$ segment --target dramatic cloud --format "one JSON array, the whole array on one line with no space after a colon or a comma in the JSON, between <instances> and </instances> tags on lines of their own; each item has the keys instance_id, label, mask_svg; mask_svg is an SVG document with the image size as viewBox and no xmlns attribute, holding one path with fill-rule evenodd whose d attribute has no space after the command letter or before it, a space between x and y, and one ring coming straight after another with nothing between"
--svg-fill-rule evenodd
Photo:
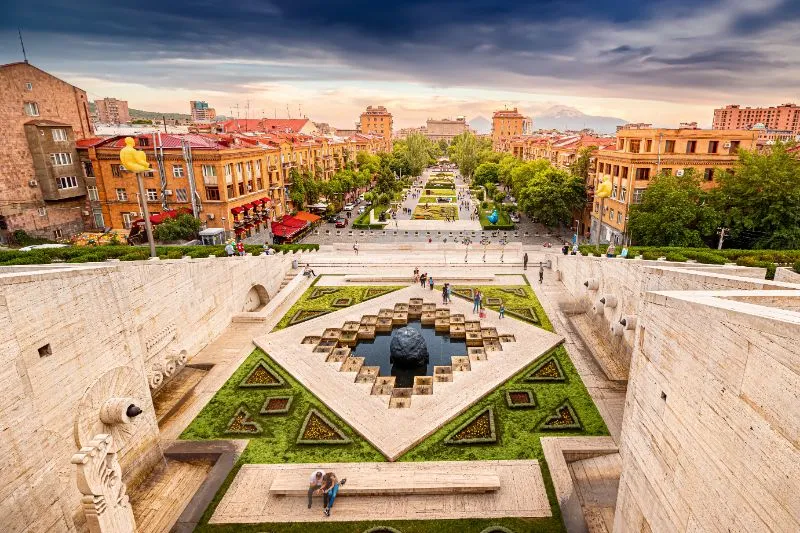
<instances>
[{"instance_id":1,"label":"dramatic cloud","mask_svg":"<svg viewBox=\"0 0 800 533\"><path fill-rule=\"evenodd\" d=\"M708 124L711 107L725 103L774 104L795 98L800 71L800 4L795 0L721 0L714 2L675 0L667 5L653 1L594 2L590 0L507 2L493 0L376 2L357 0L347 2L311 1L167 2L103 3L20 0L0 22L0 61L18 60L16 28L22 26L31 62L86 88L93 97L114 96L129 99L132 106L185 112L188 97L207 98L224 114L236 103L267 114L295 112L299 104L316 119L352 123L360 107L370 102L392 105L398 126L418 124L430 115L489 114L495 105L514 104L531 113L545 102L576 106L588 113L621 116L629 120L669 123L690 119Z\"/></svg>"}]
</instances>

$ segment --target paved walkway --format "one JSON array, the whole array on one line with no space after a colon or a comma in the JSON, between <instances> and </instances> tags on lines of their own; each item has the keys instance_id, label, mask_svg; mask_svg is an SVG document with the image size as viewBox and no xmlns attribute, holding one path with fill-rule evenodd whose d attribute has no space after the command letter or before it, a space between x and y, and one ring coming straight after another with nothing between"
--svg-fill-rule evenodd
<instances>
[{"instance_id":1,"label":"paved walkway","mask_svg":"<svg viewBox=\"0 0 800 533\"><path fill-rule=\"evenodd\" d=\"M538 462L533 460L517 461L428 462L414 463L361 463L270 465L246 465L242 467L209 521L211 524L242 523L349 521L384 520L414 520L515 517L531 518L552 516ZM473 475L490 469L499 476L501 487L498 491L480 494L428 494L372 496L342 496L337 498L330 517L323 516L321 499L316 496L312 509L308 509L306 496L275 496L268 491L277 472L289 470L306 480L310 473L318 468L328 471L335 471L341 479L355 475L380 476L392 471L398 475L423 474L435 478L437 471L462 472L466 475Z\"/></svg>"}]
</instances>

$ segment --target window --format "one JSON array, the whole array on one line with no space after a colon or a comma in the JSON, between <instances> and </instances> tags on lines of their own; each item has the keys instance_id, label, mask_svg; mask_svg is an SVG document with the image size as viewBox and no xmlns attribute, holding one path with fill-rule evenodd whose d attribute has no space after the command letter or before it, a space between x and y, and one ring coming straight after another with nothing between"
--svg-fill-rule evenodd
<instances>
[{"instance_id":1,"label":"window","mask_svg":"<svg viewBox=\"0 0 800 533\"><path fill-rule=\"evenodd\" d=\"M123 166L121 165L112 164L111 167L111 172L114 177L121 177L121 174Z\"/></svg>"},{"instance_id":2,"label":"window","mask_svg":"<svg viewBox=\"0 0 800 533\"><path fill-rule=\"evenodd\" d=\"M24 102L24 111L26 115L31 116L39 116L39 111L37 103L33 102Z\"/></svg>"},{"instance_id":3,"label":"window","mask_svg":"<svg viewBox=\"0 0 800 533\"><path fill-rule=\"evenodd\" d=\"M143 147L149 146L149 139L146 137L139 137L138 140L138 146Z\"/></svg>"},{"instance_id":4,"label":"window","mask_svg":"<svg viewBox=\"0 0 800 533\"><path fill-rule=\"evenodd\" d=\"M740 146L740 141L731 141L730 143L729 154L736 154Z\"/></svg>"},{"instance_id":5,"label":"window","mask_svg":"<svg viewBox=\"0 0 800 533\"><path fill-rule=\"evenodd\" d=\"M719 144L719 141L713 140L709 142L708 149L708 153L713 154L717 153Z\"/></svg>"},{"instance_id":6,"label":"window","mask_svg":"<svg viewBox=\"0 0 800 533\"><path fill-rule=\"evenodd\" d=\"M622 187L621 190L620 196L620 200L621 202L625 202L626 201L627 191L626 187Z\"/></svg>"},{"instance_id":7,"label":"window","mask_svg":"<svg viewBox=\"0 0 800 533\"><path fill-rule=\"evenodd\" d=\"M609 218L612 222L614 218L614 209L609 209Z\"/></svg>"},{"instance_id":8,"label":"window","mask_svg":"<svg viewBox=\"0 0 800 533\"><path fill-rule=\"evenodd\" d=\"M100 229L105 228L104 219L101 211L96 211L93 213L94 221L94 227L98 229Z\"/></svg>"},{"instance_id":9,"label":"window","mask_svg":"<svg viewBox=\"0 0 800 533\"><path fill-rule=\"evenodd\" d=\"M176 198L178 202L186 202L187 200L187 189L177 189L175 190L176 196Z\"/></svg>"},{"instance_id":10,"label":"window","mask_svg":"<svg viewBox=\"0 0 800 533\"><path fill-rule=\"evenodd\" d=\"M619 165L613 165L613 176L617 177L618 175L619 177L619 169L620 169Z\"/></svg>"},{"instance_id":11,"label":"window","mask_svg":"<svg viewBox=\"0 0 800 533\"><path fill-rule=\"evenodd\" d=\"M173 165L172 169L173 173L173 177L177 178L181 178L184 177L184 170L182 165Z\"/></svg>"},{"instance_id":12,"label":"window","mask_svg":"<svg viewBox=\"0 0 800 533\"><path fill-rule=\"evenodd\" d=\"M618 211L617 216L617 223L621 223L622 221L622 212L620 211Z\"/></svg>"},{"instance_id":13,"label":"window","mask_svg":"<svg viewBox=\"0 0 800 533\"><path fill-rule=\"evenodd\" d=\"M697 141L695 140L691 140L687 142L686 154L696 153Z\"/></svg>"},{"instance_id":14,"label":"window","mask_svg":"<svg viewBox=\"0 0 800 533\"><path fill-rule=\"evenodd\" d=\"M239 195L241 195L245 194L244 187L244 183L239 181L238 186Z\"/></svg>"},{"instance_id":15,"label":"window","mask_svg":"<svg viewBox=\"0 0 800 533\"><path fill-rule=\"evenodd\" d=\"M216 177L216 167L212 165L202 165L202 174L204 178L207 177Z\"/></svg>"},{"instance_id":16,"label":"window","mask_svg":"<svg viewBox=\"0 0 800 533\"><path fill-rule=\"evenodd\" d=\"M147 190L146 188L146 193L147 201L149 202L153 202L158 200L158 193L157 189L152 188L148 188Z\"/></svg>"},{"instance_id":17,"label":"window","mask_svg":"<svg viewBox=\"0 0 800 533\"><path fill-rule=\"evenodd\" d=\"M644 192L647 188L634 188L633 192L633 196L632 200L634 204L638 204L641 203Z\"/></svg>"},{"instance_id":18,"label":"window","mask_svg":"<svg viewBox=\"0 0 800 533\"><path fill-rule=\"evenodd\" d=\"M704 180L707 181L713 181L714 175L714 169L712 168L706 168L704 171Z\"/></svg>"},{"instance_id":19,"label":"window","mask_svg":"<svg viewBox=\"0 0 800 533\"><path fill-rule=\"evenodd\" d=\"M116 191L116 196L118 201L127 201L128 199L126 189L122 188L117 188ZM125 226L128 227L130 226Z\"/></svg>"},{"instance_id":20,"label":"window","mask_svg":"<svg viewBox=\"0 0 800 533\"><path fill-rule=\"evenodd\" d=\"M50 155L51 161L54 166L59 166L68 165L72 164L72 153L52 153Z\"/></svg>"},{"instance_id":21,"label":"window","mask_svg":"<svg viewBox=\"0 0 800 533\"><path fill-rule=\"evenodd\" d=\"M94 177L93 166L91 162L89 161L83 161L82 164L84 172L84 176L87 177Z\"/></svg>"},{"instance_id":22,"label":"window","mask_svg":"<svg viewBox=\"0 0 800 533\"><path fill-rule=\"evenodd\" d=\"M46 216L47 214L47 208L45 207L40 207L36 209L39 216Z\"/></svg>"},{"instance_id":23,"label":"window","mask_svg":"<svg viewBox=\"0 0 800 533\"><path fill-rule=\"evenodd\" d=\"M138 213L122 213L123 225L124 229L130 229L133 221L134 220L138 217Z\"/></svg>"},{"instance_id":24,"label":"window","mask_svg":"<svg viewBox=\"0 0 800 533\"><path fill-rule=\"evenodd\" d=\"M611 198L617 199L617 186L615 183L612 188Z\"/></svg>"},{"instance_id":25,"label":"window","mask_svg":"<svg viewBox=\"0 0 800 533\"><path fill-rule=\"evenodd\" d=\"M60 142L67 141L67 135L65 130L63 129L57 128L59 129L52 129L51 131L53 140L57 142Z\"/></svg>"},{"instance_id":26,"label":"window","mask_svg":"<svg viewBox=\"0 0 800 533\"><path fill-rule=\"evenodd\" d=\"M638 180L649 180L650 169L648 168L637 168L635 172L635 179Z\"/></svg>"},{"instance_id":27,"label":"window","mask_svg":"<svg viewBox=\"0 0 800 533\"><path fill-rule=\"evenodd\" d=\"M243 166L241 162L237 163L236 164L236 175L239 180L242 178L243 168Z\"/></svg>"},{"instance_id":28,"label":"window","mask_svg":"<svg viewBox=\"0 0 800 533\"><path fill-rule=\"evenodd\" d=\"M245 165L245 173L248 179L252 179L252 166L251 162L247 161Z\"/></svg>"},{"instance_id":29,"label":"window","mask_svg":"<svg viewBox=\"0 0 800 533\"><path fill-rule=\"evenodd\" d=\"M261 162L260 160L256 160L255 163L255 175L257 178L261 177Z\"/></svg>"},{"instance_id":30,"label":"window","mask_svg":"<svg viewBox=\"0 0 800 533\"><path fill-rule=\"evenodd\" d=\"M629 152L634 153L639 153L640 151L640 145L641 141L638 139L633 139L629 141Z\"/></svg>"},{"instance_id":31,"label":"window","mask_svg":"<svg viewBox=\"0 0 800 533\"><path fill-rule=\"evenodd\" d=\"M99 201L99 197L98 190L96 186L87 186L87 193L90 201Z\"/></svg>"},{"instance_id":32,"label":"window","mask_svg":"<svg viewBox=\"0 0 800 533\"><path fill-rule=\"evenodd\" d=\"M674 153L675 151L675 140L666 140L665 143L665 147L664 152L667 153Z\"/></svg>"},{"instance_id":33,"label":"window","mask_svg":"<svg viewBox=\"0 0 800 533\"><path fill-rule=\"evenodd\" d=\"M150 171L146 171L142 172L142 174L144 178L153 178L155 175L153 170L148 170Z\"/></svg>"},{"instance_id":34,"label":"window","mask_svg":"<svg viewBox=\"0 0 800 533\"><path fill-rule=\"evenodd\" d=\"M649 152L648 153L652 151L652 146L653 140L651 139L647 139L646 142L646 147L645 152Z\"/></svg>"},{"instance_id":35,"label":"window","mask_svg":"<svg viewBox=\"0 0 800 533\"><path fill-rule=\"evenodd\" d=\"M59 239L63 238L63 233L61 228L55 228L54 231L54 235L55 239Z\"/></svg>"},{"instance_id":36,"label":"window","mask_svg":"<svg viewBox=\"0 0 800 533\"><path fill-rule=\"evenodd\" d=\"M205 188L206 192L206 196L207 200L217 201L220 200L220 195L218 187L208 187L208 186Z\"/></svg>"},{"instance_id":37,"label":"window","mask_svg":"<svg viewBox=\"0 0 800 533\"><path fill-rule=\"evenodd\" d=\"M627 179L629 170L628 167L622 167L622 170L621 179Z\"/></svg>"},{"instance_id":38,"label":"window","mask_svg":"<svg viewBox=\"0 0 800 533\"><path fill-rule=\"evenodd\" d=\"M32 83L30 82L26 82L25 85L25 90L28 91L32 91L33 87Z\"/></svg>"},{"instance_id":39,"label":"window","mask_svg":"<svg viewBox=\"0 0 800 533\"><path fill-rule=\"evenodd\" d=\"M64 176L56 178L56 184L58 189L64 189L77 188L78 184L76 176Z\"/></svg>"}]
</instances>

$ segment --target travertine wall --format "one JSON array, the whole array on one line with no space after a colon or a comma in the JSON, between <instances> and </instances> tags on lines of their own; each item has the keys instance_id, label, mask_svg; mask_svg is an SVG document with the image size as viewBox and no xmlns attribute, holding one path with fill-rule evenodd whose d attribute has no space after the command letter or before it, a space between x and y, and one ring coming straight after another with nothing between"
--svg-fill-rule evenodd
<instances>
[{"instance_id":1,"label":"travertine wall","mask_svg":"<svg viewBox=\"0 0 800 533\"><path fill-rule=\"evenodd\" d=\"M242 311L253 284L262 284L270 297L275 296L293 256L268 256L103 264L97 268L53 269L15 274L0 273L0 444L5 461L0 472L0 529L5 532L72 531L82 522L78 507L79 495L70 458L77 449L73 431L78 404L85 391L105 373L122 366L131 367L141 375L137 396L145 398L144 413L136 420L139 430L119 456L127 482L133 483L162 457L146 376L150 367L172 349L186 349L190 356L222 332L234 314ZM49 344L53 354L40 357L39 348Z\"/></svg>"},{"instance_id":2,"label":"travertine wall","mask_svg":"<svg viewBox=\"0 0 800 533\"><path fill-rule=\"evenodd\" d=\"M614 525L614 532L800 532L800 375L800 313L773 306L782 299L795 300L792 308L797 309L800 297L783 290L778 300L775 291L737 292L734 298L713 298L707 293L665 292L648 294L640 308L640 323L631 368L620 446L623 464ZM761 307L758 295L763 295L765 306Z\"/></svg>"}]
</instances>

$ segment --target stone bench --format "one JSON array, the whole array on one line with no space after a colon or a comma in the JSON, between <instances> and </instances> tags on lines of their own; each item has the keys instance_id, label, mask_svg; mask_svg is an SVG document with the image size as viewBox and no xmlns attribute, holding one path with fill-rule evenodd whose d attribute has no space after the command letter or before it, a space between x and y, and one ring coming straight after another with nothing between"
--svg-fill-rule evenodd
<instances>
[{"instance_id":1,"label":"stone bench","mask_svg":"<svg viewBox=\"0 0 800 533\"><path fill-rule=\"evenodd\" d=\"M373 471L348 471L347 465L343 464L337 471L337 475L348 480L340 489L337 496L415 495L420 494L446 494L485 493L500 490L500 476L488 469L484 472L455 472L444 470L433 472L422 471L405 472L401 475L381 469ZM309 471L305 469L301 471L291 470L284 470L277 473L270 486L269 492L274 495L295 496L307 496Z\"/></svg>"}]
</instances>

